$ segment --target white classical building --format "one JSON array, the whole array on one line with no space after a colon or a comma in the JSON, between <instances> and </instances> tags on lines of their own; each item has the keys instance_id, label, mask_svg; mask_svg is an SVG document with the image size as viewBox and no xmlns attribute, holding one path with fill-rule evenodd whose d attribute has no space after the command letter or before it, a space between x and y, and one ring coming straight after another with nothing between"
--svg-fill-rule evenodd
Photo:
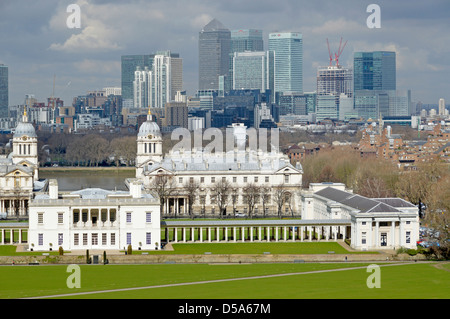
<instances>
[{"instance_id":1,"label":"white classical building","mask_svg":"<svg viewBox=\"0 0 450 319\"><path fill-rule=\"evenodd\" d=\"M395 249L402 247L416 249L416 243L419 239L419 222L418 207L400 198L369 198L355 194L345 189L345 185L338 183L313 183L308 190L304 191L302 195L302 220L337 220L347 219L351 224L351 247L358 250ZM338 230L336 228L332 228L333 233Z\"/></svg>"},{"instance_id":2,"label":"white classical building","mask_svg":"<svg viewBox=\"0 0 450 319\"><path fill-rule=\"evenodd\" d=\"M130 244L133 250L157 250L161 242L161 230L159 208L159 201L151 195L142 193L142 183L136 180L130 181L130 191L109 191L101 189L84 189L66 194L59 194L57 180L49 180L49 193L36 195L29 208L29 225L28 236L29 250L38 251L45 251L62 248L66 251L91 249L112 250L126 249Z\"/></svg>"},{"instance_id":3,"label":"white classical building","mask_svg":"<svg viewBox=\"0 0 450 319\"><path fill-rule=\"evenodd\" d=\"M277 214L280 209L283 214L300 215L300 193L302 185L302 175L303 171L300 164L295 167L290 163L289 158L275 147L270 151L254 150L244 147L249 133L246 127L241 124L235 124L231 127L235 146L231 151L210 152L205 148L191 148L190 142L163 155L162 150L162 139L159 127L148 115L148 120L141 125L137 138L136 177L143 181L144 189L151 191L155 189L155 182L159 176L163 175L170 179L170 185L171 191L165 200L163 212L168 215L179 215L188 214L189 199L193 200L193 213L197 215L218 215L219 211L218 203L220 194L215 191L221 182L228 182L228 190L226 196L226 207L222 214L231 215L237 212L247 214L257 214L262 215L266 213ZM249 205L249 186L256 186L260 192L259 196L255 196L254 205ZM198 186L193 197L186 189L186 183L194 183ZM186 134L191 137L190 132L186 130Z\"/></svg>"},{"instance_id":4,"label":"white classical building","mask_svg":"<svg viewBox=\"0 0 450 319\"><path fill-rule=\"evenodd\" d=\"M22 122L18 124L14 131L12 143L12 151L8 156L0 157L0 214L10 217L26 217L29 203L33 195L33 190L39 187L38 182L38 166L37 135L32 124L28 122L28 118L25 110Z\"/></svg>"}]
</instances>

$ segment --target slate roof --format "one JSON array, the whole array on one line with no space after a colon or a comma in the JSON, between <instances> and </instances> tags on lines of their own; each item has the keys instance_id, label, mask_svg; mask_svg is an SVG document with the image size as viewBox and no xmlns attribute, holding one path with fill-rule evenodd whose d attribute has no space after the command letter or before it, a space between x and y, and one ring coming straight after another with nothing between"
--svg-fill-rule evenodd
<instances>
[{"instance_id":1,"label":"slate roof","mask_svg":"<svg viewBox=\"0 0 450 319\"><path fill-rule=\"evenodd\" d=\"M315 193L316 194L328 199L342 204L356 209L363 213L383 212L387 212L400 213L401 211L387 203L391 199L384 199L385 201L374 199L369 198L359 195L336 189L331 187L327 187ZM407 207L405 206L397 206L400 207Z\"/></svg>"}]
</instances>

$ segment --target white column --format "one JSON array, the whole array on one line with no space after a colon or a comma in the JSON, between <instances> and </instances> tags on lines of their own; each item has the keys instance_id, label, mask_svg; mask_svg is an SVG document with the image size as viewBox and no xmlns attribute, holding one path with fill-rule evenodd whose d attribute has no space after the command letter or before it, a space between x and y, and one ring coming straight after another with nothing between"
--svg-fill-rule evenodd
<instances>
[{"instance_id":1,"label":"white column","mask_svg":"<svg viewBox=\"0 0 450 319\"><path fill-rule=\"evenodd\" d=\"M208 242L211 242L211 227L208 227Z\"/></svg>"},{"instance_id":2,"label":"white column","mask_svg":"<svg viewBox=\"0 0 450 319\"><path fill-rule=\"evenodd\" d=\"M236 242L237 241L236 234L236 226L233 226L233 241Z\"/></svg>"},{"instance_id":3,"label":"white column","mask_svg":"<svg viewBox=\"0 0 450 319\"><path fill-rule=\"evenodd\" d=\"M378 248L379 246L380 239L379 234L379 223L378 221L374 222L376 223L375 238L375 247Z\"/></svg>"},{"instance_id":4,"label":"white column","mask_svg":"<svg viewBox=\"0 0 450 319\"><path fill-rule=\"evenodd\" d=\"M216 236L217 242L220 242L220 232L219 234L220 227L216 227Z\"/></svg>"},{"instance_id":5,"label":"white column","mask_svg":"<svg viewBox=\"0 0 450 319\"><path fill-rule=\"evenodd\" d=\"M309 241L312 241L312 231L313 227L311 226L309 226Z\"/></svg>"},{"instance_id":6,"label":"white column","mask_svg":"<svg viewBox=\"0 0 450 319\"><path fill-rule=\"evenodd\" d=\"M304 239L304 228L302 225L300 228L300 239L302 243Z\"/></svg>"},{"instance_id":7,"label":"white column","mask_svg":"<svg viewBox=\"0 0 450 319\"><path fill-rule=\"evenodd\" d=\"M395 221L391 221L391 245L394 250L395 248Z\"/></svg>"},{"instance_id":8,"label":"white column","mask_svg":"<svg viewBox=\"0 0 450 319\"><path fill-rule=\"evenodd\" d=\"M187 228L183 227L183 242L186 242L186 229Z\"/></svg>"},{"instance_id":9,"label":"white column","mask_svg":"<svg viewBox=\"0 0 450 319\"><path fill-rule=\"evenodd\" d=\"M276 240L278 243L279 239L279 237L278 239L279 235L279 228L277 225L275 228Z\"/></svg>"},{"instance_id":10,"label":"white column","mask_svg":"<svg viewBox=\"0 0 450 319\"><path fill-rule=\"evenodd\" d=\"M200 227L199 230L200 242L203 242L203 227Z\"/></svg>"},{"instance_id":11,"label":"white column","mask_svg":"<svg viewBox=\"0 0 450 319\"><path fill-rule=\"evenodd\" d=\"M254 228L252 225L250 228L250 240L252 243L254 239L253 236L253 232Z\"/></svg>"},{"instance_id":12,"label":"white column","mask_svg":"<svg viewBox=\"0 0 450 319\"><path fill-rule=\"evenodd\" d=\"M261 235L261 226L258 227L259 236L258 237L258 238L260 242L262 238Z\"/></svg>"},{"instance_id":13,"label":"white column","mask_svg":"<svg viewBox=\"0 0 450 319\"><path fill-rule=\"evenodd\" d=\"M245 240L245 228L243 227L241 227L241 239L243 243Z\"/></svg>"},{"instance_id":14,"label":"white column","mask_svg":"<svg viewBox=\"0 0 450 319\"><path fill-rule=\"evenodd\" d=\"M287 228L285 225L283 228L283 234L284 240L286 243L287 239Z\"/></svg>"}]
</instances>

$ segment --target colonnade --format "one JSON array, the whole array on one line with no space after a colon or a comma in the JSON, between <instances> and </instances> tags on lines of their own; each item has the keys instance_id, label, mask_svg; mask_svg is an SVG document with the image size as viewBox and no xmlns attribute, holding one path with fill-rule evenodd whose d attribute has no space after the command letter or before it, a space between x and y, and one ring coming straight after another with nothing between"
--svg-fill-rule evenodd
<instances>
[{"instance_id":1,"label":"colonnade","mask_svg":"<svg viewBox=\"0 0 450 319\"><path fill-rule=\"evenodd\" d=\"M16 209L18 209L19 216L28 216L28 203L29 199L19 198L21 199L0 199L0 213L7 213L8 217L15 217L16 215Z\"/></svg>"},{"instance_id":2,"label":"colonnade","mask_svg":"<svg viewBox=\"0 0 450 319\"><path fill-rule=\"evenodd\" d=\"M168 225L164 227L165 241L174 243L183 242L251 242L278 241L282 242L309 241L335 241L339 239L345 239L350 234L347 230L348 225L313 225L309 226L273 225L238 225L222 226L214 225L206 226L194 225L172 226Z\"/></svg>"},{"instance_id":3,"label":"colonnade","mask_svg":"<svg viewBox=\"0 0 450 319\"><path fill-rule=\"evenodd\" d=\"M4 245L5 244L12 244L16 243L20 244L27 243L27 236L24 236L24 233L27 233L28 229L28 227L14 227L8 228L10 227L6 228L0 228L0 238L1 236L0 244ZM14 235L16 232L17 236L15 237Z\"/></svg>"}]
</instances>

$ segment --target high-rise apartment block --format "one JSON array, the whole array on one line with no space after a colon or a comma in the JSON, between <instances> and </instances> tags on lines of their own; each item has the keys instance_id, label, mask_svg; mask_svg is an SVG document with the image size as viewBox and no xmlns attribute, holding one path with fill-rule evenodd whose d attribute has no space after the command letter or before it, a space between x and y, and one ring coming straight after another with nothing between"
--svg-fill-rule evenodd
<instances>
[{"instance_id":1,"label":"high-rise apartment block","mask_svg":"<svg viewBox=\"0 0 450 319\"><path fill-rule=\"evenodd\" d=\"M290 32L278 33L269 33L269 51L274 51L274 95L279 94L281 95L284 92L294 92L303 93L303 45L302 34L297 32Z\"/></svg>"},{"instance_id":2,"label":"high-rise apartment block","mask_svg":"<svg viewBox=\"0 0 450 319\"><path fill-rule=\"evenodd\" d=\"M138 66L134 74L133 89L133 104L135 108L146 108L146 107L163 109L166 103L174 100L177 92L182 90L183 83L182 60L178 54L171 53L170 51L162 51L156 53L153 57L153 63L151 68L146 67L142 69Z\"/></svg>"},{"instance_id":3,"label":"high-rise apartment block","mask_svg":"<svg viewBox=\"0 0 450 319\"><path fill-rule=\"evenodd\" d=\"M133 107L134 93L134 87L133 83L135 79L135 72L139 66L142 71L146 67L150 69L152 68L154 55L125 55L121 57L121 84L122 102L124 108L129 108Z\"/></svg>"},{"instance_id":4,"label":"high-rise apartment block","mask_svg":"<svg viewBox=\"0 0 450 319\"><path fill-rule=\"evenodd\" d=\"M445 115L445 101L442 97L440 100L439 98L439 102L438 111L439 115L441 116Z\"/></svg>"},{"instance_id":5,"label":"high-rise apartment block","mask_svg":"<svg viewBox=\"0 0 450 319\"><path fill-rule=\"evenodd\" d=\"M230 64L231 40L231 32L221 22L216 19L212 19L199 33L199 41L198 45L199 53L199 90L219 90L219 77L227 77L229 72Z\"/></svg>"},{"instance_id":6,"label":"high-rise apartment block","mask_svg":"<svg viewBox=\"0 0 450 319\"><path fill-rule=\"evenodd\" d=\"M4 118L8 117L9 95L9 84L8 66L4 65L5 64L0 64L0 118Z\"/></svg>"}]
</instances>

